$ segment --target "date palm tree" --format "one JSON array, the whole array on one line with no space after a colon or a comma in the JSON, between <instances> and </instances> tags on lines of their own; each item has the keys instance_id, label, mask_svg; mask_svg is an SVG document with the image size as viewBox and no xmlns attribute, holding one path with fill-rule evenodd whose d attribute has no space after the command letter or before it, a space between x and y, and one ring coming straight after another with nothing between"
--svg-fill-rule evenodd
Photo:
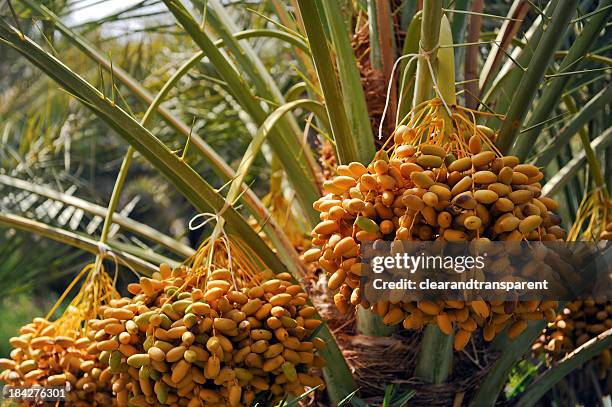
<instances>
[{"instance_id":1,"label":"date palm tree","mask_svg":"<svg viewBox=\"0 0 612 407\"><path fill-rule=\"evenodd\" d=\"M481 123L498 130L497 147L545 170L544 191L560 200L565 227L572 228L584 195L593 190L603 191L605 202L612 177L606 176L612 163L608 110L612 95L609 83L610 1L565 1L401 0L291 0L287 1L143 0L83 23L71 21L76 12L92 6L86 2L12 0L0 5L1 136L0 155L0 225L31 232L95 254L105 244L127 265L142 274L151 274L159 262L174 264L191 255L199 237L185 227L196 213L222 214L228 234L240 237L274 272L289 272L301 282L309 274L299 255L318 217L311 204L322 195L322 185L335 165L356 161L366 164L412 106L437 96L477 111L498 113ZM468 395L473 406L494 405L515 365L526 356L544 325L534 321L520 337L510 342L503 334L486 349L498 352L488 373ZM366 405L357 395L362 384L355 379L327 323L318 333L328 343L324 373L329 400L336 404ZM443 384L452 379L453 357L451 341L432 325L422 335L413 373L426 383ZM576 367L610 345L609 334L546 371L512 400L520 405L531 405ZM393 334L374 313L358 311L358 330L373 337ZM403 405L415 392L390 385L383 405Z\"/></svg>"}]
</instances>

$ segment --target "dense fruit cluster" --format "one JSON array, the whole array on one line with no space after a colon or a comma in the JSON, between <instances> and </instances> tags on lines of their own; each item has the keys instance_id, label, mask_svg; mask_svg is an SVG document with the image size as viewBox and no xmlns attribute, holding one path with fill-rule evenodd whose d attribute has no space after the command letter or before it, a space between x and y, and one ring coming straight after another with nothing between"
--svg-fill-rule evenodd
<instances>
[{"instance_id":1,"label":"dense fruit cluster","mask_svg":"<svg viewBox=\"0 0 612 407\"><path fill-rule=\"evenodd\" d=\"M0 375L0 380L12 386L29 387L35 386L52 387L70 385L71 390L66 392L67 404L75 406L89 406L93 405L108 406L117 405L108 387L109 379L108 371L99 363L94 355L89 354L87 350L91 342L88 338L82 337L80 330L67 331L43 318L35 318L33 322L20 328L19 336L11 338L9 342L14 349L11 353L11 359L0 359L0 368L5 369Z\"/></svg>"},{"instance_id":2,"label":"dense fruit cluster","mask_svg":"<svg viewBox=\"0 0 612 407\"><path fill-rule=\"evenodd\" d=\"M36 318L30 323L19 329L19 335L8 340L13 348L10 359L0 359L0 368L5 370L0 374L0 380L14 386L30 387L35 386L70 386L70 390L66 392L68 405L83 406L97 405L111 406L116 404L109 386L109 371L88 351L92 345L91 340L86 337L85 332L87 321L98 315L98 307L119 296L112 286L112 279L105 271L101 263L93 263L84 267L45 318ZM75 294L62 315L51 323L49 319L72 289L83 278L79 291ZM48 405L57 405L49 401Z\"/></svg>"},{"instance_id":3,"label":"dense fruit cluster","mask_svg":"<svg viewBox=\"0 0 612 407\"><path fill-rule=\"evenodd\" d=\"M536 356L544 352L554 359L559 359L596 336L612 327L612 303L606 301L584 300L575 300L566 305L553 322L549 324L532 348ZM612 366L612 349L605 349L597 359L598 374L601 378L605 377Z\"/></svg>"},{"instance_id":4,"label":"dense fruit cluster","mask_svg":"<svg viewBox=\"0 0 612 407\"><path fill-rule=\"evenodd\" d=\"M406 328L418 328L427 323L435 323L446 333L453 332L453 325L460 327L454 343L457 350L463 348L478 325L484 327L485 338L490 340L507 325L511 336L518 335L524 328L528 319L554 318L555 302L493 303L478 301L467 304L459 301L406 303L379 302L369 305L360 293L360 244L366 241L387 240L455 241L488 240L520 241L525 240L559 240L566 236L559 217L552 212L557 206L553 200L542 196L539 181L544 177L537 167L520 163L516 156L501 157L493 151L483 151L481 140L487 138L478 128L466 143L466 150L437 142L436 136L424 143L417 142L421 137L411 128L400 126L395 133L395 144L389 151L381 150L374 161L367 166L357 163L338 166L336 177L324 184L327 194L316 202L313 207L320 212L321 221L312 231L312 245L320 247L308 250L304 255L305 261L316 261L329 275L328 285L331 290L338 290L333 300L340 311L345 312L353 305L372 306L388 325L403 322Z\"/></svg>"},{"instance_id":5,"label":"dense fruit cluster","mask_svg":"<svg viewBox=\"0 0 612 407\"><path fill-rule=\"evenodd\" d=\"M302 394L305 387L323 386L321 378L311 374L309 369L324 367L324 360L315 353L325 345L322 340L310 337L321 321L313 318L316 310L307 304L307 296L298 285L291 283L289 275L255 276L252 283L236 290L232 273L223 268L213 270L202 285L197 275L184 266L173 269L163 263L154 278L141 277L140 282L127 287L135 297L115 300L102 310L103 319L91 320L89 338L96 343L92 353L99 352L99 359L109 364L112 387L120 406L175 405L204 406L247 406L262 393L270 393L272 399L279 399L287 393Z\"/></svg>"}]
</instances>

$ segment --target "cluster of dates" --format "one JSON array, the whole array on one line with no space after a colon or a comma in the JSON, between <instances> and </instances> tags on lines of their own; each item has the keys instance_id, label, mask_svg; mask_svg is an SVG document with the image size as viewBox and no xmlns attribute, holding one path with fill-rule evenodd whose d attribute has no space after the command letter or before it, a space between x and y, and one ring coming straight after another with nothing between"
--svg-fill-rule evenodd
<instances>
[{"instance_id":1,"label":"cluster of dates","mask_svg":"<svg viewBox=\"0 0 612 407\"><path fill-rule=\"evenodd\" d=\"M557 304L552 301L505 302L473 301L442 301L398 302L380 301L370 305L361 291L360 282L362 273L360 244L379 240L426 241L547 241L562 240L565 235L559 216L553 213L557 206L556 201L541 195L542 172L536 166L520 163L516 156L500 156L493 151L484 151L478 137L470 137L467 150L461 150L429 141L416 144L413 129L401 125L395 132L395 143L389 151L381 150L370 164L351 163L337 167L337 176L325 183L326 195L314 203L313 207L320 212L320 222L312 232L312 248L304 253L304 260L316 263L329 274L328 287L335 292L334 303L342 313L359 304L381 315L385 323L391 325L401 323L407 328L419 328L428 323L436 323L448 335L456 328L455 349L462 349L478 326L483 327L485 339L489 340L509 325L509 336L517 336L525 328L527 320L545 318L553 322Z\"/></svg>"},{"instance_id":2,"label":"cluster of dates","mask_svg":"<svg viewBox=\"0 0 612 407\"><path fill-rule=\"evenodd\" d=\"M289 275L283 274L238 288L234 284L234 278L228 269L218 267L208 274L204 283L185 266L173 269L163 263L153 279L144 277L127 287L134 297L114 300L102 310L102 318L90 321L90 353L98 355L99 360L108 365L111 387L119 406L183 405L190 406L247 406L263 393L269 394L271 399L278 400L288 393L303 394L306 387L324 386L322 379L311 372L312 368L322 368L326 363L316 352L325 346L320 338L310 338L321 321L313 318L316 310L307 304L307 296L299 285L291 283Z\"/></svg>"}]
</instances>

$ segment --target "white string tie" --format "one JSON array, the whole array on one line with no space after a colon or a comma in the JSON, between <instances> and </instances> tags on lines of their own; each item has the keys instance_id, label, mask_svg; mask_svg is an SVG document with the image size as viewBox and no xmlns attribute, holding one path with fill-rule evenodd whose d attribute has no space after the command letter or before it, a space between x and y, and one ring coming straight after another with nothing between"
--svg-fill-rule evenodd
<instances>
[{"instance_id":1,"label":"white string tie","mask_svg":"<svg viewBox=\"0 0 612 407\"><path fill-rule=\"evenodd\" d=\"M439 45L437 45L429 51L424 51L419 40L419 53L407 54L400 56L395 62L392 69L386 94L386 100L378 130L378 136L379 140L382 140L382 134L384 122L387 112L390 100L390 96L392 88L395 72L399 63L406 58L410 59L409 63L415 59L420 57L425 58L434 87L434 90L439 98L442 102L449 116L452 117L452 113L449 107L440 92L438 86L431 62L430 56L438 50ZM401 106L402 98L401 91L398 100L398 105ZM406 77L402 77L402 84L405 78ZM407 70L404 73L406 76Z\"/></svg>"},{"instance_id":2,"label":"white string tie","mask_svg":"<svg viewBox=\"0 0 612 407\"><path fill-rule=\"evenodd\" d=\"M226 199L224 206L220 209L218 213L200 213L191 218L188 225L190 231L194 231L202 228L213 221L218 225L221 225L223 220L222 216L225 211L231 206L230 202ZM233 280L234 288L237 289L236 281L233 270L233 265L230 245L229 242L229 238L224 228L220 226L220 231L223 237L223 240L228 258L228 267ZM199 222L201 223L194 224L197 220L203 219ZM212 242L213 246L215 242Z\"/></svg>"}]
</instances>

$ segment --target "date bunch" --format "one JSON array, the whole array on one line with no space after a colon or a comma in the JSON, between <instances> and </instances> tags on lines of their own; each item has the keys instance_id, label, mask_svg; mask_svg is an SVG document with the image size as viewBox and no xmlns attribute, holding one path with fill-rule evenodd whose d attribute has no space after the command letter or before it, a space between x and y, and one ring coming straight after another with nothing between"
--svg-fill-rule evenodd
<instances>
[{"instance_id":1,"label":"date bunch","mask_svg":"<svg viewBox=\"0 0 612 407\"><path fill-rule=\"evenodd\" d=\"M248 406L258 397L277 401L288 393L301 394L309 387L323 386L323 380L312 371L326 363L316 352L324 347L324 342L312 335L322 321L313 318L316 310L307 303L307 295L286 273L271 277L265 273L250 276L249 282L237 287L232 273L227 268L216 268L207 273L204 282L186 266L173 269L163 263L152 278L143 277L128 288L134 297L114 300L102 310L102 318L90 321L89 339L93 343L87 350L108 366L111 385L119 406L183 405L188 406Z\"/></svg>"},{"instance_id":2,"label":"date bunch","mask_svg":"<svg viewBox=\"0 0 612 407\"><path fill-rule=\"evenodd\" d=\"M313 208L320 212L320 222L312 231L312 248L304 253L305 262L315 262L328 273L328 289L335 291L334 303L342 313L359 304L379 314L387 325L403 323L405 328L418 329L429 323L437 324L448 335L456 329L455 350L463 349L478 326L484 327L486 340L492 340L496 334L509 327L512 336L519 335L535 314L553 321L555 304L551 302L512 303L476 301L469 303L454 301L425 301L410 303L382 301L370 305L361 291L361 243L381 240L424 241L531 241L562 240L565 235L560 218L553 212L557 206L555 201L541 194L542 172L535 166L521 163L516 156L502 156L494 151L483 149L480 132L459 144L441 142L439 137L426 142L415 142L415 130L401 125L394 134L395 144L388 149L379 151L376 158L366 166L356 162L337 167L337 176L323 184L327 194L314 203Z\"/></svg>"},{"instance_id":3,"label":"date bunch","mask_svg":"<svg viewBox=\"0 0 612 407\"><path fill-rule=\"evenodd\" d=\"M66 401L71 405L84 407L93 405L112 406L116 404L108 386L110 377L108 369L92 354L88 350L93 342L89 338L82 336L80 330L65 331L52 322L42 318L35 318L32 322L20 328L20 335L9 339L12 349L9 359L0 359L0 368L4 369L0 375L0 380L11 386L30 388L40 387L47 388L70 385L69 389L66 393ZM47 405L56 405L50 401Z\"/></svg>"}]
</instances>

